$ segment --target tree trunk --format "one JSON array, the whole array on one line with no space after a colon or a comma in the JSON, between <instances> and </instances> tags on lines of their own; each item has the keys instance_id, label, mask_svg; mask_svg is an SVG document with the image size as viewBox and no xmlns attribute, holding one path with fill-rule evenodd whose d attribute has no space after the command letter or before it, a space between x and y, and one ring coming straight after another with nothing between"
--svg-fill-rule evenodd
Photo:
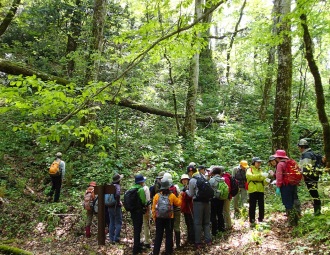
<instances>
[{"instance_id":1,"label":"tree trunk","mask_svg":"<svg viewBox=\"0 0 330 255\"><path fill-rule=\"evenodd\" d=\"M290 12L290 0L276 0L274 4L279 15L280 19L278 30L278 35L282 35L283 37L282 43L279 44L278 49L278 68L275 103L272 138L273 140L273 150L280 149L288 151L290 138L290 122L292 79L292 63L291 40L290 31L291 33L290 21L287 16Z\"/></svg>"},{"instance_id":2,"label":"tree trunk","mask_svg":"<svg viewBox=\"0 0 330 255\"><path fill-rule=\"evenodd\" d=\"M259 113L259 118L264 121L266 118L266 114L269 104L273 79L274 74L275 58L276 49L275 46L271 46L268 53L267 69L264 87L263 92L263 97ZM273 22L272 33L272 34L276 34L277 14L276 16L275 4L272 11Z\"/></svg>"},{"instance_id":3,"label":"tree trunk","mask_svg":"<svg viewBox=\"0 0 330 255\"><path fill-rule=\"evenodd\" d=\"M0 25L0 37L4 34L7 29L12 21L17 11L19 5L21 1L22 0L14 0L10 9L5 17L3 21Z\"/></svg>"},{"instance_id":4,"label":"tree trunk","mask_svg":"<svg viewBox=\"0 0 330 255\"><path fill-rule=\"evenodd\" d=\"M191 61L190 72L190 79L188 87L186 103L186 113L185 120L182 133L184 138L187 140L193 141L195 133L196 125L196 107L197 93L199 77L199 54L197 51L193 57ZM202 11L203 0L195 0L195 20L201 18L203 10ZM200 34L197 34L196 37L200 37Z\"/></svg>"},{"instance_id":5,"label":"tree trunk","mask_svg":"<svg viewBox=\"0 0 330 255\"><path fill-rule=\"evenodd\" d=\"M318 115L319 120L322 126L323 130L324 151L326 156L327 162L327 168L330 168L330 127L327 115L325 109L325 100L321 76L314 58L313 51L313 42L311 38L307 24L307 17L304 12L300 17L303 30L303 38L306 52L305 57L308 63L311 72L314 78L314 84L316 96L316 103Z\"/></svg>"}]
</instances>

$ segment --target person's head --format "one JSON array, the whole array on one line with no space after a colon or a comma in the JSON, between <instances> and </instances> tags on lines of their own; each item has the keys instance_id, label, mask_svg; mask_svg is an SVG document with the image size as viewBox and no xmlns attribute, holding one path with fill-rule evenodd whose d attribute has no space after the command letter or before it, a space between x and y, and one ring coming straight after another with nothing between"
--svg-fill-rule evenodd
<instances>
[{"instance_id":1,"label":"person's head","mask_svg":"<svg viewBox=\"0 0 330 255\"><path fill-rule=\"evenodd\" d=\"M55 155L56 158L62 158L62 153L61 152L57 152Z\"/></svg>"},{"instance_id":2,"label":"person's head","mask_svg":"<svg viewBox=\"0 0 330 255\"><path fill-rule=\"evenodd\" d=\"M253 157L252 159L252 163L250 163L256 167L256 168L260 168L262 160L258 157Z\"/></svg>"},{"instance_id":3,"label":"person's head","mask_svg":"<svg viewBox=\"0 0 330 255\"><path fill-rule=\"evenodd\" d=\"M241 160L240 163L240 168L244 170L246 170L249 166L247 161L245 160Z\"/></svg>"},{"instance_id":4,"label":"person's head","mask_svg":"<svg viewBox=\"0 0 330 255\"><path fill-rule=\"evenodd\" d=\"M205 170L206 170L205 166L201 165L199 167L198 165L198 170L200 174L205 175Z\"/></svg>"},{"instance_id":5,"label":"person's head","mask_svg":"<svg viewBox=\"0 0 330 255\"><path fill-rule=\"evenodd\" d=\"M170 182L166 179L163 178L161 181L161 185L160 190L162 193L168 193L169 191L170 186L171 186Z\"/></svg>"},{"instance_id":6,"label":"person's head","mask_svg":"<svg viewBox=\"0 0 330 255\"><path fill-rule=\"evenodd\" d=\"M223 176L221 175L225 172L225 168L222 166L214 166L212 170L212 175L215 176L213 175L218 175Z\"/></svg>"},{"instance_id":7,"label":"person's head","mask_svg":"<svg viewBox=\"0 0 330 255\"><path fill-rule=\"evenodd\" d=\"M112 181L112 182L116 184L120 183L120 181L123 177L124 176L117 173L113 176Z\"/></svg>"},{"instance_id":8,"label":"person's head","mask_svg":"<svg viewBox=\"0 0 330 255\"><path fill-rule=\"evenodd\" d=\"M188 165L187 168L186 173L189 175L190 179L195 172L196 174L196 167L192 165Z\"/></svg>"},{"instance_id":9,"label":"person's head","mask_svg":"<svg viewBox=\"0 0 330 255\"><path fill-rule=\"evenodd\" d=\"M94 181L91 181L89 184L89 186L96 187L97 185L98 184Z\"/></svg>"},{"instance_id":10,"label":"person's head","mask_svg":"<svg viewBox=\"0 0 330 255\"><path fill-rule=\"evenodd\" d=\"M135 176L135 184L141 184L139 185L143 186L146 180L146 179L142 174L138 174L136 175Z\"/></svg>"},{"instance_id":11,"label":"person's head","mask_svg":"<svg viewBox=\"0 0 330 255\"><path fill-rule=\"evenodd\" d=\"M305 149L309 148L309 145L307 140L305 139L300 139L297 145L300 151L304 151Z\"/></svg>"},{"instance_id":12,"label":"person's head","mask_svg":"<svg viewBox=\"0 0 330 255\"><path fill-rule=\"evenodd\" d=\"M195 162L191 162L190 161L189 166L192 166L196 168L196 163Z\"/></svg>"},{"instance_id":13,"label":"person's head","mask_svg":"<svg viewBox=\"0 0 330 255\"><path fill-rule=\"evenodd\" d=\"M272 155L270 156L269 157L268 164L273 167L275 167L277 165L276 158Z\"/></svg>"},{"instance_id":14,"label":"person's head","mask_svg":"<svg viewBox=\"0 0 330 255\"><path fill-rule=\"evenodd\" d=\"M162 171L160 173L159 171L157 178L156 176L156 180L159 184L161 181L161 180L163 177L165 173L166 172Z\"/></svg>"},{"instance_id":15,"label":"person's head","mask_svg":"<svg viewBox=\"0 0 330 255\"><path fill-rule=\"evenodd\" d=\"M172 175L170 173L167 172L163 175L163 179L162 177L161 181L165 181L165 180L169 181L170 184L174 184L173 183Z\"/></svg>"},{"instance_id":16,"label":"person's head","mask_svg":"<svg viewBox=\"0 0 330 255\"><path fill-rule=\"evenodd\" d=\"M278 162L284 159L289 159L287 155L286 156L286 151L284 150L276 150L275 154L271 156L275 157L276 162Z\"/></svg>"},{"instance_id":17,"label":"person's head","mask_svg":"<svg viewBox=\"0 0 330 255\"><path fill-rule=\"evenodd\" d=\"M181 179L180 177L180 182L185 186L189 183L189 179L190 179L188 175L189 174L182 174Z\"/></svg>"}]
</instances>

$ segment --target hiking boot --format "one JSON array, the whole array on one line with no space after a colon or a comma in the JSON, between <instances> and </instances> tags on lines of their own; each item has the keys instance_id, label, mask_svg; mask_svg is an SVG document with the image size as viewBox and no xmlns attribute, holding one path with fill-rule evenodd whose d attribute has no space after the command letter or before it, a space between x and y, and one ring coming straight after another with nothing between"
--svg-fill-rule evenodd
<instances>
[{"instance_id":1,"label":"hiking boot","mask_svg":"<svg viewBox=\"0 0 330 255\"><path fill-rule=\"evenodd\" d=\"M90 226L86 226L85 229L85 234L87 238L90 238L91 236Z\"/></svg>"}]
</instances>

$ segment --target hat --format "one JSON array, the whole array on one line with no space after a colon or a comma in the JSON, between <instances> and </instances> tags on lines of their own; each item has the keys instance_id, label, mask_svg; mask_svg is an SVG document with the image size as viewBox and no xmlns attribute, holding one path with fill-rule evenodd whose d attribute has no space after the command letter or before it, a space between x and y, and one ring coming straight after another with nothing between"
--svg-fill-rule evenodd
<instances>
[{"instance_id":1,"label":"hat","mask_svg":"<svg viewBox=\"0 0 330 255\"><path fill-rule=\"evenodd\" d=\"M165 173L166 172L163 171L159 172L157 177L155 178L158 179L162 179Z\"/></svg>"},{"instance_id":2,"label":"hat","mask_svg":"<svg viewBox=\"0 0 330 255\"><path fill-rule=\"evenodd\" d=\"M161 181L161 185L160 190L162 190L169 189L171 185L169 181L166 179L164 181L164 177Z\"/></svg>"},{"instance_id":3,"label":"hat","mask_svg":"<svg viewBox=\"0 0 330 255\"><path fill-rule=\"evenodd\" d=\"M62 153L60 152L58 152L54 155L57 157L62 157Z\"/></svg>"},{"instance_id":4,"label":"hat","mask_svg":"<svg viewBox=\"0 0 330 255\"><path fill-rule=\"evenodd\" d=\"M288 158L286 154L285 150L277 150L275 154L273 156L276 158L284 158L288 159Z\"/></svg>"},{"instance_id":5,"label":"hat","mask_svg":"<svg viewBox=\"0 0 330 255\"><path fill-rule=\"evenodd\" d=\"M189 180L190 179L188 175L186 174L182 174L180 181L182 184L182 180L187 179Z\"/></svg>"},{"instance_id":6,"label":"hat","mask_svg":"<svg viewBox=\"0 0 330 255\"><path fill-rule=\"evenodd\" d=\"M145 176L144 178L142 174L137 174L135 177L135 183L137 183L135 184L144 183L146 180Z\"/></svg>"},{"instance_id":7,"label":"hat","mask_svg":"<svg viewBox=\"0 0 330 255\"><path fill-rule=\"evenodd\" d=\"M113 182L115 183L120 181L124 176L117 173L117 174L114 175L112 179Z\"/></svg>"},{"instance_id":8,"label":"hat","mask_svg":"<svg viewBox=\"0 0 330 255\"><path fill-rule=\"evenodd\" d=\"M172 175L171 174L166 172L167 173L164 173L162 180L162 181L165 180L163 181L168 180L171 184L173 182L172 177Z\"/></svg>"},{"instance_id":9,"label":"hat","mask_svg":"<svg viewBox=\"0 0 330 255\"><path fill-rule=\"evenodd\" d=\"M209 171L212 171L215 166L213 165L210 166L210 167L205 170Z\"/></svg>"},{"instance_id":10,"label":"hat","mask_svg":"<svg viewBox=\"0 0 330 255\"><path fill-rule=\"evenodd\" d=\"M258 157L253 157L252 159L252 163L258 162L262 162L262 160Z\"/></svg>"},{"instance_id":11,"label":"hat","mask_svg":"<svg viewBox=\"0 0 330 255\"><path fill-rule=\"evenodd\" d=\"M91 181L93 182L90 182L89 186L96 187L97 185L95 181Z\"/></svg>"},{"instance_id":12,"label":"hat","mask_svg":"<svg viewBox=\"0 0 330 255\"><path fill-rule=\"evenodd\" d=\"M308 141L304 139L299 140L299 143L296 145L301 146L307 146L308 145Z\"/></svg>"},{"instance_id":13,"label":"hat","mask_svg":"<svg viewBox=\"0 0 330 255\"><path fill-rule=\"evenodd\" d=\"M241 160L240 162L240 166L245 167L243 168L248 168L249 166L247 161L245 160Z\"/></svg>"},{"instance_id":14,"label":"hat","mask_svg":"<svg viewBox=\"0 0 330 255\"><path fill-rule=\"evenodd\" d=\"M269 155L269 160L267 161L271 161L276 159L277 158L273 155L271 155L270 157Z\"/></svg>"},{"instance_id":15,"label":"hat","mask_svg":"<svg viewBox=\"0 0 330 255\"><path fill-rule=\"evenodd\" d=\"M196 167L196 163L195 162L191 162L190 161L189 166L193 166Z\"/></svg>"}]
</instances>

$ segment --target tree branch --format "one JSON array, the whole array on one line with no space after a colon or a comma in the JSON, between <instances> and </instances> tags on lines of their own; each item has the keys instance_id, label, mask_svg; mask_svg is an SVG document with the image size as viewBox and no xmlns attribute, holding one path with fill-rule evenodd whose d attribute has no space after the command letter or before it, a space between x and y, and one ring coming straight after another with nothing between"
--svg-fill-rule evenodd
<instances>
[{"instance_id":1,"label":"tree branch","mask_svg":"<svg viewBox=\"0 0 330 255\"><path fill-rule=\"evenodd\" d=\"M11 7L3 21L0 25L0 37L4 34L7 29L12 21L17 11L19 5L21 1L22 0L14 0Z\"/></svg>"}]
</instances>

